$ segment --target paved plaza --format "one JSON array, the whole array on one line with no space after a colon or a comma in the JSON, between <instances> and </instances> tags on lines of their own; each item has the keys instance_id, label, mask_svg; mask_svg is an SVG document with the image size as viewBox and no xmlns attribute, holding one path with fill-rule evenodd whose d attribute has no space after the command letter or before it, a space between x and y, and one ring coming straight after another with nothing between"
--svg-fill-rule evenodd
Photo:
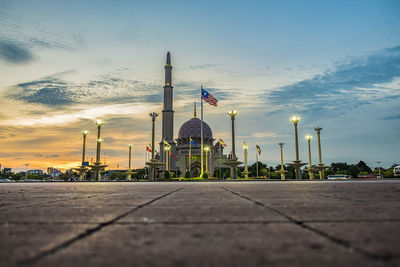
<instances>
[{"instance_id":1,"label":"paved plaza","mask_svg":"<svg viewBox=\"0 0 400 267\"><path fill-rule=\"evenodd\" d=\"M119 183L17 183L0 184L0 266L214 266L400 266L400 181L384 181L319 181L193 182Z\"/></svg>"}]
</instances>

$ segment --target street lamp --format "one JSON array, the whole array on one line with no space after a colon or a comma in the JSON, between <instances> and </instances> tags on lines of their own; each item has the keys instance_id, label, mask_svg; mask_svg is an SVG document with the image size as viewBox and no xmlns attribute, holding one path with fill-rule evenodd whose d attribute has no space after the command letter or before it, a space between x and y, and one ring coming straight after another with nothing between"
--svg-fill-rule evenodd
<instances>
[{"instance_id":1,"label":"street lamp","mask_svg":"<svg viewBox=\"0 0 400 267\"><path fill-rule=\"evenodd\" d=\"M210 150L210 148L211 147L208 146L204 147L204 151L206 152L206 159L205 157L206 161L206 172L209 176L208 163L208 154Z\"/></svg>"},{"instance_id":2,"label":"street lamp","mask_svg":"<svg viewBox=\"0 0 400 267\"><path fill-rule=\"evenodd\" d=\"M236 159L235 148L235 137L234 124L235 116L237 115L237 111L235 110L230 110L229 112L228 110L228 114L231 118L232 124L232 150L233 158Z\"/></svg>"},{"instance_id":3,"label":"street lamp","mask_svg":"<svg viewBox=\"0 0 400 267\"><path fill-rule=\"evenodd\" d=\"M230 168L231 178L233 179L237 179L237 166L241 164L241 162L237 161L237 159L235 151L235 137L234 124L235 116L237 115L237 111L235 110L230 110L228 113L228 114L231 118L232 124L232 159L227 160L224 164L229 166Z\"/></svg>"},{"instance_id":4,"label":"street lamp","mask_svg":"<svg viewBox=\"0 0 400 267\"><path fill-rule=\"evenodd\" d=\"M296 161L299 161L299 157L298 144L298 136L297 125L300 120L300 117L298 116L292 116L290 120L293 122L295 129L295 145L296 157Z\"/></svg>"},{"instance_id":5,"label":"street lamp","mask_svg":"<svg viewBox=\"0 0 400 267\"><path fill-rule=\"evenodd\" d=\"M245 178L248 178L248 167L247 163L248 157L248 147L246 143L244 142L243 148L244 150L244 165L245 163L244 168L245 166L244 170L244 174Z\"/></svg>"},{"instance_id":6,"label":"street lamp","mask_svg":"<svg viewBox=\"0 0 400 267\"><path fill-rule=\"evenodd\" d=\"M319 163L317 168L319 171L319 175L321 180L323 180L325 175L324 172L325 169L329 168L328 166L324 166L324 164L322 162L321 150L320 133L322 129L321 127L317 127L313 129L317 132L318 141L318 145Z\"/></svg>"},{"instance_id":7,"label":"street lamp","mask_svg":"<svg viewBox=\"0 0 400 267\"><path fill-rule=\"evenodd\" d=\"M96 160L95 165L96 165L99 167L95 169L95 178L98 182L100 180L101 176L101 170L100 166L101 164L100 160L101 152L101 144L103 140L100 138L101 126L105 123L101 120L96 120L95 123L97 127L98 131L97 138L97 147Z\"/></svg>"},{"instance_id":8,"label":"street lamp","mask_svg":"<svg viewBox=\"0 0 400 267\"><path fill-rule=\"evenodd\" d=\"M312 136L310 135L306 135L305 138L307 140L308 144L309 163L309 167L308 170L309 174L309 178L311 181L314 177L314 175L312 171L311 153L311 147L310 143L312 139Z\"/></svg>"},{"instance_id":9,"label":"street lamp","mask_svg":"<svg viewBox=\"0 0 400 267\"><path fill-rule=\"evenodd\" d=\"M85 174L87 170L86 165L87 167L87 163L85 163L85 159L86 145L86 137L88 133L88 131L86 130L82 130L81 132L83 136L83 142L82 157L81 168L78 168L78 169L80 173L80 181L83 181L84 179Z\"/></svg>"},{"instance_id":10,"label":"street lamp","mask_svg":"<svg viewBox=\"0 0 400 267\"><path fill-rule=\"evenodd\" d=\"M287 172L284 168L283 153L283 147L284 143L283 142L279 142L281 143L278 143L280 147L281 157L281 170L279 170L279 171L281 175L281 180L285 180L285 173Z\"/></svg>"},{"instance_id":11,"label":"street lamp","mask_svg":"<svg viewBox=\"0 0 400 267\"><path fill-rule=\"evenodd\" d=\"M166 170L168 173L169 169L169 153L170 147L168 146L164 146L164 150L166 151Z\"/></svg>"},{"instance_id":12,"label":"street lamp","mask_svg":"<svg viewBox=\"0 0 400 267\"><path fill-rule=\"evenodd\" d=\"M128 164L127 180L130 181L131 181L131 156L132 148L132 144L128 144L129 151Z\"/></svg>"},{"instance_id":13,"label":"street lamp","mask_svg":"<svg viewBox=\"0 0 400 267\"><path fill-rule=\"evenodd\" d=\"M381 176L380 170L381 166L380 165L381 161L377 161L378 166L378 170L379 178L383 178Z\"/></svg>"},{"instance_id":14,"label":"street lamp","mask_svg":"<svg viewBox=\"0 0 400 267\"><path fill-rule=\"evenodd\" d=\"M150 159L154 159L155 151L154 153L155 149L155 123L156 117L160 114L158 114L154 112L150 113L149 114L149 115L152 119L152 158Z\"/></svg>"},{"instance_id":15,"label":"street lamp","mask_svg":"<svg viewBox=\"0 0 400 267\"><path fill-rule=\"evenodd\" d=\"M156 168L165 164L157 161L159 160L155 159L155 121L158 114L154 112L148 114L152 119L152 148L151 146L152 152L152 156L149 162L146 162L146 165L150 166L151 170L149 178L151 178L149 180L153 181L155 180Z\"/></svg>"},{"instance_id":16,"label":"street lamp","mask_svg":"<svg viewBox=\"0 0 400 267\"><path fill-rule=\"evenodd\" d=\"M296 179L299 180L301 179L301 172L300 168L305 165L307 164L305 163L301 163L301 160L299 160L298 138L298 134L297 127L299 120L300 122L300 117L295 115L290 118L290 121L293 122L295 130L295 142L296 160L292 162L295 162L293 163L289 163L289 165L293 166L295 170Z\"/></svg>"}]
</instances>

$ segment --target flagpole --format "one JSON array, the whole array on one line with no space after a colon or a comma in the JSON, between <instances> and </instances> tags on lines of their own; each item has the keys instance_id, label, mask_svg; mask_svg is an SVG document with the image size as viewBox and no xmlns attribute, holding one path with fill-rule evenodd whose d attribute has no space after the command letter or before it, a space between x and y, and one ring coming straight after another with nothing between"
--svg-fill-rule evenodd
<instances>
[{"instance_id":1,"label":"flagpole","mask_svg":"<svg viewBox=\"0 0 400 267\"><path fill-rule=\"evenodd\" d=\"M146 163L148 160L148 153L146 148L145 155L145 164L144 171L144 175L147 176L146 173Z\"/></svg>"},{"instance_id":2,"label":"flagpole","mask_svg":"<svg viewBox=\"0 0 400 267\"><path fill-rule=\"evenodd\" d=\"M191 168L191 137L190 135L189 144L189 167L188 168L190 174Z\"/></svg>"},{"instance_id":3,"label":"flagpole","mask_svg":"<svg viewBox=\"0 0 400 267\"><path fill-rule=\"evenodd\" d=\"M220 149L220 153L219 166L220 171L219 172L219 177L221 180L221 166L222 152L222 144L220 142L222 141L219 140Z\"/></svg>"},{"instance_id":4,"label":"flagpole","mask_svg":"<svg viewBox=\"0 0 400 267\"><path fill-rule=\"evenodd\" d=\"M258 178L258 152L256 147L256 178Z\"/></svg>"},{"instance_id":5,"label":"flagpole","mask_svg":"<svg viewBox=\"0 0 400 267\"><path fill-rule=\"evenodd\" d=\"M167 149L165 149L166 153L166 170L168 173L169 169L169 165L168 167L169 163L168 165L169 161L168 163L169 156L169 152L168 154L169 150Z\"/></svg>"},{"instance_id":6,"label":"flagpole","mask_svg":"<svg viewBox=\"0 0 400 267\"><path fill-rule=\"evenodd\" d=\"M200 177L204 176L203 175L203 101L202 92L203 88L201 84L201 172Z\"/></svg>"}]
</instances>

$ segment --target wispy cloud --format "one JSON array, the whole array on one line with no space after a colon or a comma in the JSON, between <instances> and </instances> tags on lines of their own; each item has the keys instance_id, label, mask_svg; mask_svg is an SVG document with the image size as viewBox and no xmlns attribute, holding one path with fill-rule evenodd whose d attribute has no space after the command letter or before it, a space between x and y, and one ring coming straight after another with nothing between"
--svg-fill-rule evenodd
<instances>
[{"instance_id":1,"label":"wispy cloud","mask_svg":"<svg viewBox=\"0 0 400 267\"><path fill-rule=\"evenodd\" d=\"M387 83L390 83L398 77L400 77L400 46L385 49L361 58L349 59L348 62L337 65L335 69L327 71L321 75L289 85L280 88L266 96L269 102L282 104L282 109L289 109L292 111L300 111L303 113L310 113L315 116L324 116L329 115L334 116L348 110L364 104L371 104L383 100L389 96L394 96L400 94L399 86L392 88L383 85Z\"/></svg>"},{"instance_id":2,"label":"wispy cloud","mask_svg":"<svg viewBox=\"0 0 400 267\"><path fill-rule=\"evenodd\" d=\"M18 64L27 63L31 62L33 60L33 56L30 50L25 47L21 44L14 42L0 41L0 58L10 63Z\"/></svg>"}]
</instances>

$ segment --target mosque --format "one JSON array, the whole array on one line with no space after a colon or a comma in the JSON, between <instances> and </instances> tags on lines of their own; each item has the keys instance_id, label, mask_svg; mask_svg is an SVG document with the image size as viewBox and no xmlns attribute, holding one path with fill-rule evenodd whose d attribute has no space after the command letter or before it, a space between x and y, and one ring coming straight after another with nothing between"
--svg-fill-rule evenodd
<instances>
[{"instance_id":1,"label":"mosque","mask_svg":"<svg viewBox=\"0 0 400 267\"><path fill-rule=\"evenodd\" d=\"M195 105L193 117L181 125L178 132L178 138L174 139L174 119L173 100L172 69L170 53L168 51L165 69L165 81L163 103L164 105L162 113L162 138L160 142L160 162L167 162L166 156L169 154L168 163L168 169L172 172L178 172L183 176L186 171L190 171L192 177L199 177L201 170L201 120L197 117ZM224 164L227 160L227 156L223 154L223 146L218 142L214 143L215 139L213 138L212 129L207 123L203 121L203 137L204 147L210 150L203 152L204 171L213 177L214 171L218 168L227 168ZM165 150L166 146L165 141L169 144L171 153L166 154ZM159 168L159 172L166 170L166 165ZM192 138L193 143L190 142Z\"/></svg>"}]
</instances>

